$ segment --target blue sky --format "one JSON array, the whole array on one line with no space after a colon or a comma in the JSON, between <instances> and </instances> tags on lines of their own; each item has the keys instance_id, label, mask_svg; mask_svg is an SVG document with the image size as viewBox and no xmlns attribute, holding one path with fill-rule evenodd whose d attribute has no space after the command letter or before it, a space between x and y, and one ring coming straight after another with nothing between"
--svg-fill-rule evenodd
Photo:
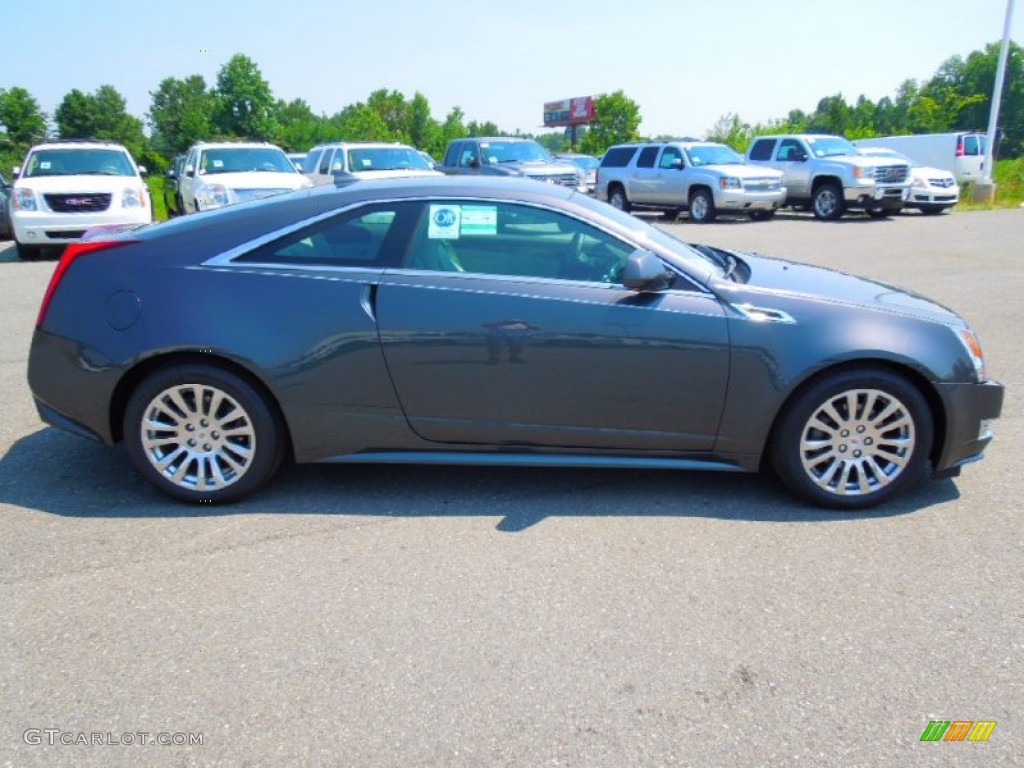
<instances>
[{"instance_id":1,"label":"blue sky","mask_svg":"<svg viewBox=\"0 0 1024 768\"><path fill-rule=\"evenodd\" d=\"M727 3L704 0L541 2L537 0L376 0L367 3L338 0L206 0L197 4L147 0L51 0L34 3L0 0L0 29L3 33L0 87L24 86L50 114L71 88L89 92L106 83L114 86L126 99L129 111L142 118L161 79L201 74L211 86L220 67L236 52L252 57L278 98L304 98L317 113L331 114L381 88L426 95L438 120L457 104L470 120L493 121L506 130L540 131L543 102L621 89L641 107L643 134L703 135L722 115L734 112L750 123L784 116L792 107L812 111L819 98L841 92L851 103L861 93L874 101L894 93L902 79L927 80L947 57L966 54L1002 37L1007 0L733 0ZM1024 42L1024 7L1017 7L1010 35L1015 42Z\"/></svg>"}]
</instances>

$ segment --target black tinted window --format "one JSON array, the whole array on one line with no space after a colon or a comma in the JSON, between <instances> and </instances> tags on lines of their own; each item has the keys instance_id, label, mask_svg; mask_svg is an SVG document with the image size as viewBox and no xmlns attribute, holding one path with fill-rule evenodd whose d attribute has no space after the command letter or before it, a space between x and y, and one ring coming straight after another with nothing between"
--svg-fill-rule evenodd
<instances>
[{"instance_id":1,"label":"black tinted window","mask_svg":"<svg viewBox=\"0 0 1024 768\"><path fill-rule=\"evenodd\" d=\"M755 142L750 151L750 156L751 160L770 160L775 143L775 139L762 139Z\"/></svg>"},{"instance_id":2,"label":"black tinted window","mask_svg":"<svg viewBox=\"0 0 1024 768\"><path fill-rule=\"evenodd\" d=\"M653 167L660 148L657 146L649 146L643 148L641 151L637 161L637 167L644 168L651 168Z\"/></svg>"},{"instance_id":3,"label":"black tinted window","mask_svg":"<svg viewBox=\"0 0 1024 768\"><path fill-rule=\"evenodd\" d=\"M601 161L601 167L624 167L628 165L631 159L638 149L635 147L612 147L606 151Z\"/></svg>"},{"instance_id":4,"label":"black tinted window","mask_svg":"<svg viewBox=\"0 0 1024 768\"><path fill-rule=\"evenodd\" d=\"M242 256L236 261L243 262L319 266L384 267L393 264L398 250L393 243L402 238L403 227L407 227L418 206L412 203L395 203L370 205L324 220L274 241Z\"/></svg>"},{"instance_id":5,"label":"black tinted window","mask_svg":"<svg viewBox=\"0 0 1024 768\"><path fill-rule=\"evenodd\" d=\"M449 146L444 157L443 165L448 166L455 166L462 146L462 142L452 142Z\"/></svg>"}]
</instances>

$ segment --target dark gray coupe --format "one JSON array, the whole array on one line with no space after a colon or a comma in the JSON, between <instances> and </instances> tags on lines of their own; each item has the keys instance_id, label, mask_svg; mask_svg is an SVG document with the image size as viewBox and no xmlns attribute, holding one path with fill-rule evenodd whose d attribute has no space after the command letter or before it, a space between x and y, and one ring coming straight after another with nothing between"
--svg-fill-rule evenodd
<instances>
[{"instance_id":1,"label":"dark gray coupe","mask_svg":"<svg viewBox=\"0 0 1024 768\"><path fill-rule=\"evenodd\" d=\"M66 249L43 300L29 359L29 381L41 418L54 426L110 444L123 440L137 470L162 491L187 502L229 502L266 483L281 462L401 462L756 471L770 463L793 492L815 504L851 510L879 503L928 475L955 476L962 465L981 457L1002 406L1003 386L987 379L980 345L964 319L924 298L860 278L788 261L686 244L631 216L568 189L530 181L449 178L371 182L305 190L126 232L104 233Z\"/></svg>"}]
</instances>

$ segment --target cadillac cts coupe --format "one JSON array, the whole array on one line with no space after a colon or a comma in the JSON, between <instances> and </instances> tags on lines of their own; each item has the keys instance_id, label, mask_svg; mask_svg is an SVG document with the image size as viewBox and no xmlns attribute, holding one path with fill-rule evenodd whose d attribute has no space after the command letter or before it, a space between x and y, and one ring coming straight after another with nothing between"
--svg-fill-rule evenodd
<instances>
[{"instance_id":1,"label":"cadillac cts coupe","mask_svg":"<svg viewBox=\"0 0 1024 768\"><path fill-rule=\"evenodd\" d=\"M927 476L951 476L983 453L1001 409L1004 388L987 378L981 347L965 320L933 302L885 285L804 264L683 243L663 231L574 191L533 181L452 177L363 182L301 191L125 232L103 234L66 249L43 299L29 359L29 381L41 418L51 425L110 444L122 441L139 472L163 492L187 502L229 502L264 485L282 462L395 462L756 471L771 466L795 494L816 505L853 510L882 502Z\"/></svg>"}]
</instances>

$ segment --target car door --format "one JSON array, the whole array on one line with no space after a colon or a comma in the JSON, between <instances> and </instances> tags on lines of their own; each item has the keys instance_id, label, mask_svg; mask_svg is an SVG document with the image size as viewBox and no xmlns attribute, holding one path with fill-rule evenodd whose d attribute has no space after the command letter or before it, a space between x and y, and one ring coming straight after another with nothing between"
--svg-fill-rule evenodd
<instances>
[{"instance_id":1,"label":"car door","mask_svg":"<svg viewBox=\"0 0 1024 768\"><path fill-rule=\"evenodd\" d=\"M661 204L682 206L687 204L688 198L687 179L688 175L685 171L685 159L682 151L679 147L666 144L657 162L658 171L657 200Z\"/></svg>"},{"instance_id":2,"label":"car door","mask_svg":"<svg viewBox=\"0 0 1024 768\"><path fill-rule=\"evenodd\" d=\"M787 138L780 141L772 166L784 173L784 184L787 190L787 196L793 198L809 198L811 191L811 176L809 160L810 156L808 149L801 141L793 138Z\"/></svg>"},{"instance_id":3,"label":"car door","mask_svg":"<svg viewBox=\"0 0 1024 768\"><path fill-rule=\"evenodd\" d=\"M636 158L635 164L629 171L629 194L632 202L643 204L653 204L659 202L660 172L654 165L661 146L656 144L643 146Z\"/></svg>"},{"instance_id":4,"label":"car door","mask_svg":"<svg viewBox=\"0 0 1024 768\"><path fill-rule=\"evenodd\" d=\"M715 439L729 370L729 346L725 316L716 298L681 278L680 287L658 293L636 293L618 283L618 274L634 246L588 222L547 208L523 204L452 199L425 202L401 266L384 272L375 303L380 339L395 389L411 428L428 442L535 446L541 448L601 448L623 450L711 450Z\"/></svg>"}]
</instances>

